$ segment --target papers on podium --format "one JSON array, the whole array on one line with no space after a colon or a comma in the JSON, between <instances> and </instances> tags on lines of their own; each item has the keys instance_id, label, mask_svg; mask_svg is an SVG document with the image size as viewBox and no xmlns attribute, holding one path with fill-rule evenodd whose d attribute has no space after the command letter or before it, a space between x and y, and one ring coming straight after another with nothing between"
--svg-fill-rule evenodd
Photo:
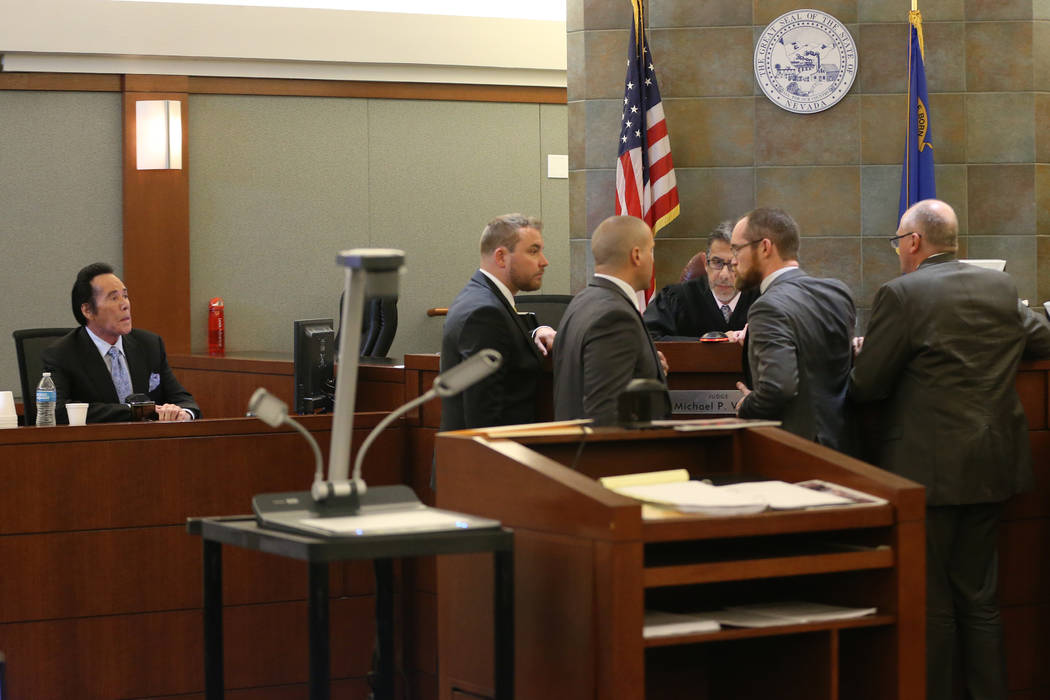
<instances>
[{"instance_id":1,"label":"papers on podium","mask_svg":"<svg viewBox=\"0 0 1050 700\"><path fill-rule=\"evenodd\" d=\"M776 480L745 482L716 486L704 481L689 480L689 473L683 469L677 469L601 478L600 483L606 488L655 506L675 509L683 512L728 515L755 513L768 509L783 510L854 504L885 504L883 499L827 482L814 480L793 484Z\"/></svg>"}]
</instances>

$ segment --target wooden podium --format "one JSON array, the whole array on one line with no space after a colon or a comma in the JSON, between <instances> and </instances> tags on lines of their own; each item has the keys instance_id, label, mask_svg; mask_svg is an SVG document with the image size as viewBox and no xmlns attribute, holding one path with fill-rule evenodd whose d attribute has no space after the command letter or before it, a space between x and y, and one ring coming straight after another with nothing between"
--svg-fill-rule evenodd
<instances>
[{"instance_id":1,"label":"wooden podium","mask_svg":"<svg viewBox=\"0 0 1050 700\"><path fill-rule=\"evenodd\" d=\"M553 434L509 439L468 432L440 434L436 439L437 505L499 519L515 531L515 690L517 699L594 698L605 700L758 698L920 700L925 694L924 490L920 485L769 427L697 432L600 429L587 434ZM796 482L816 477L882 497L889 503L715 517L652 509L601 487L595 477L672 468L687 468L692 477L725 481L764 478ZM492 697L491 622L476 614L491 601L491 563L482 556L444 557L438 564L439 698L446 700ZM645 640L643 636L643 610L708 611L732 604L800 600L878 609L876 615L852 620L751 629L723 627L719 632Z\"/></svg>"}]
</instances>

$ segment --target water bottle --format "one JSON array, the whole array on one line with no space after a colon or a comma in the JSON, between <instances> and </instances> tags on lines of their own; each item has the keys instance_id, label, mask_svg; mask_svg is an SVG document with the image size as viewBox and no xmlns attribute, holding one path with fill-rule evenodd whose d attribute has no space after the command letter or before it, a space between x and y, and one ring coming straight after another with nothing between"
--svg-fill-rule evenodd
<instances>
[{"instance_id":1,"label":"water bottle","mask_svg":"<svg viewBox=\"0 0 1050 700\"><path fill-rule=\"evenodd\" d=\"M36 426L56 426L55 412L55 408L57 400L57 395L56 388L49 372L44 372L36 390Z\"/></svg>"},{"instance_id":2,"label":"water bottle","mask_svg":"<svg viewBox=\"0 0 1050 700\"><path fill-rule=\"evenodd\" d=\"M225 348L224 303L222 297L215 297L210 300L209 305L208 328L208 349L209 355L216 356L223 356Z\"/></svg>"}]
</instances>

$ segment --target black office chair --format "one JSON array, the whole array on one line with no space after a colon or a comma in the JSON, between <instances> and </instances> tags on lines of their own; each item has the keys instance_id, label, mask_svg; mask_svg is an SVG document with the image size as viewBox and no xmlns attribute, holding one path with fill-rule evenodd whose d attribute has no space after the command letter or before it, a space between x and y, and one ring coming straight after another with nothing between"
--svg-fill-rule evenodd
<instances>
[{"instance_id":1,"label":"black office chair","mask_svg":"<svg viewBox=\"0 0 1050 700\"><path fill-rule=\"evenodd\" d=\"M393 295L383 297L366 297L362 314L362 322L359 353L360 357L375 360L386 359L397 329L398 320L397 305L398 298ZM344 295L341 295L339 313L342 319ZM336 336L337 348L341 342L341 327Z\"/></svg>"},{"instance_id":2,"label":"black office chair","mask_svg":"<svg viewBox=\"0 0 1050 700\"><path fill-rule=\"evenodd\" d=\"M40 353L58 339L72 331L72 328L39 328L33 329L16 330L12 334L15 342L22 394L24 425L34 425L36 416L35 399L35 391L43 370L43 364Z\"/></svg>"},{"instance_id":3,"label":"black office chair","mask_svg":"<svg viewBox=\"0 0 1050 700\"><path fill-rule=\"evenodd\" d=\"M370 299L366 307L366 330L363 334L362 341L361 356L372 358L386 358L395 335L398 323L397 302L397 297L384 296Z\"/></svg>"},{"instance_id":4,"label":"black office chair","mask_svg":"<svg viewBox=\"0 0 1050 700\"><path fill-rule=\"evenodd\" d=\"M515 306L519 312L530 312L535 314L538 325L547 325L557 330L566 308L572 299L573 295L553 294L528 294L515 296Z\"/></svg>"}]
</instances>

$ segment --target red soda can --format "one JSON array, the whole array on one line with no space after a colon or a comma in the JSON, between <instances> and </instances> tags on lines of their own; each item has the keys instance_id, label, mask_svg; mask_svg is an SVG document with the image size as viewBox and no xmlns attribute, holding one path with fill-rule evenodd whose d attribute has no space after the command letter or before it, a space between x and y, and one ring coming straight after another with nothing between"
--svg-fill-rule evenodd
<instances>
[{"instance_id":1,"label":"red soda can","mask_svg":"<svg viewBox=\"0 0 1050 700\"><path fill-rule=\"evenodd\" d=\"M208 326L208 354L214 356L223 356L225 351L224 303L222 297L216 297L211 299L209 303Z\"/></svg>"}]
</instances>

